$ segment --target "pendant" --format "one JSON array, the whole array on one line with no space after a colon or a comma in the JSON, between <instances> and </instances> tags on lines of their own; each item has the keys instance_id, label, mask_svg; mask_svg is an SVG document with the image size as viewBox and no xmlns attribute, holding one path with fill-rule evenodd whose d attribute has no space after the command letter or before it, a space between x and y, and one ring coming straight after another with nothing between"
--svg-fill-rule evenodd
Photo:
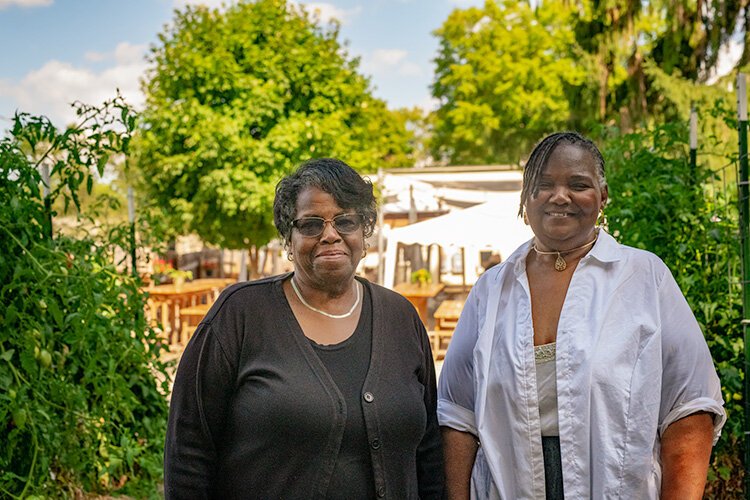
<instances>
[{"instance_id":1,"label":"pendant","mask_svg":"<svg viewBox=\"0 0 750 500\"><path fill-rule=\"evenodd\" d=\"M559 272L563 271L567 268L567 264L565 260L559 252L557 256L555 263L555 270Z\"/></svg>"}]
</instances>

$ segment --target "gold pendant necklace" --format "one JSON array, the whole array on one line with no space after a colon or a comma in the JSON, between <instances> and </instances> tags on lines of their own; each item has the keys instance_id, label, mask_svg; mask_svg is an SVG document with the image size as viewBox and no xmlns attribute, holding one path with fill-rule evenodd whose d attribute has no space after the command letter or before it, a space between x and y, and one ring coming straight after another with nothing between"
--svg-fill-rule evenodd
<instances>
[{"instance_id":1,"label":"gold pendant necklace","mask_svg":"<svg viewBox=\"0 0 750 500\"><path fill-rule=\"evenodd\" d=\"M536 243L531 247L537 254L542 255L557 255L555 262L554 267L556 271L560 272L564 271L567 267L567 263L563 256L588 247L593 245L596 241L598 236L598 233L592 241L583 245L569 250L563 251L542 251L538 249Z\"/></svg>"}]
</instances>

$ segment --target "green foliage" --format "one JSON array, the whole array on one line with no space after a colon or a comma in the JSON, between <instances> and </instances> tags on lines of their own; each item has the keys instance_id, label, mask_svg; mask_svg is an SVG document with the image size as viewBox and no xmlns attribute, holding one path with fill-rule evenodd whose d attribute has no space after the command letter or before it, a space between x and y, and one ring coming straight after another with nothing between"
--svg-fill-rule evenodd
<instances>
[{"instance_id":1,"label":"green foliage","mask_svg":"<svg viewBox=\"0 0 750 500\"><path fill-rule=\"evenodd\" d=\"M717 449L710 489L722 499L733 489L724 472L727 464L737 463L737 443L742 437L743 408L741 404L743 343L741 323L740 250L736 203L736 185L725 190L714 173L705 167L706 159L702 157L696 172L690 166L685 123L674 123L641 132L609 138L604 149L610 197L606 212L610 232L622 243L654 252L666 262L684 293L704 333L721 380L725 407L729 418ZM732 166L731 159L725 158L726 164Z\"/></svg>"},{"instance_id":2,"label":"green foliage","mask_svg":"<svg viewBox=\"0 0 750 500\"><path fill-rule=\"evenodd\" d=\"M483 8L456 9L436 33L440 43L433 94L441 102L436 114L431 149L436 159L453 163L478 163L517 162L543 134L570 127L592 136L602 124L630 131L660 122L684 119L692 104L704 109L716 109L715 103L727 100L728 93L718 85L704 85L718 65L719 48L730 39L736 27L745 32L748 27L737 24L745 0L695 3L682 0L542 0L536 3L523 0L486 0ZM738 67L750 60L747 46Z\"/></svg>"},{"instance_id":3,"label":"green foliage","mask_svg":"<svg viewBox=\"0 0 750 500\"><path fill-rule=\"evenodd\" d=\"M275 234L271 217L275 183L300 162L312 157L335 156L362 170L373 171L380 166L403 166L411 163L411 133L406 130L403 120L391 113L383 102L372 97L368 80L358 73L358 60L350 58L338 40L338 25L322 27L303 10L287 0L262 0L233 4L222 11L188 6L160 36L158 45L152 50L151 67L145 82L146 108L138 152L144 190L172 216L172 226L182 231L194 231L209 243L228 248L243 248L267 243Z\"/></svg>"},{"instance_id":4,"label":"green foliage","mask_svg":"<svg viewBox=\"0 0 750 500\"><path fill-rule=\"evenodd\" d=\"M435 158L446 159L452 164L475 163L518 162L543 133L566 127L572 112L569 106L568 93L578 93L585 79L585 71L576 61L577 55L570 49L575 40L569 26L572 22L570 10L560 3L552 7L546 3L535 11L523 0L488 0L483 8L456 9L436 32L440 44L433 94L440 102L440 108L436 111L432 150Z\"/></svg>"},{"instance_id":5,"label":"green foliage","mask_svg":"<svg viewBox=\"0 0 750 500\"><path fill-rule=\"evenodd\" d=\"M53 206L78 206L81 187L91 194L94 170L101 174L108 158L126 151L136 119L119 97L100 108L78 106L80 123L59 133L46 118L16 115L11 132L0 140L0 301L0 442L0 496L6 498L79 497L82 491L153 495L162 474L162 454L167 410L165 396L167 391L165 365L158 360L162 345L144 319L144 297L135 280L118 272L113 263L115 246L126 247L127 230L91 231L89 237L73 238L52 230ZM51 166L51 193L45 198L38 169L45 163Z\"/></svg>"}]
</instances>

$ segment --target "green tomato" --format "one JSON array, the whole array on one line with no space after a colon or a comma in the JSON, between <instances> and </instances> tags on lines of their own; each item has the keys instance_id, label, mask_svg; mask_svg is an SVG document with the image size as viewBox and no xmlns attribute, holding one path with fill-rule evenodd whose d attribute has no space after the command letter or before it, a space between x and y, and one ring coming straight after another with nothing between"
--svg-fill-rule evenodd
<instances>
[{"instance_id":1,"label":"green tomato","mask_svg":"<svg viewBox=\"0 0 750 500\"><path fill-rule=\"evenodd\" d=\"M22 429L25 425L28 416L25 409L15 409L12 413L13 420L17 428Z\"/></svg>"},{"instance_id":2,"label":"green tomato","mask_svg":"<svg viewBox=\"0 0 750 500\"><path fill-rule=\"evenodd\" d=\"M48 351L43 349L40 353L39 358L40 363L45 367L45 368L50 366L51 364L52 359L51 355Z\"/></svg>"}]
</instances>

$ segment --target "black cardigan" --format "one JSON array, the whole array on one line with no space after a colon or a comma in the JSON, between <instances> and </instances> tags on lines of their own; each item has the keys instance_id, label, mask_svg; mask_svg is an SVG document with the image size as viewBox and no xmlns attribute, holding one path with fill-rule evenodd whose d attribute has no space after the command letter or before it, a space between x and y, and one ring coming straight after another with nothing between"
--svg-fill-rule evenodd
<instances>
[{"instance_id":1,"label":"black cardigan","mask_svg":"<svg viewBox=\"0 0 750 500\"><path fill-rule=\"evenodd\" d=\"M344 430L346 403L297 323L281 287L288 274L232 286L221 295L195 333L182 356L172 393L165 452L165 498L325 498ZM360 279L370 292L373 308L372 353L361 401L365 420L377 497L399 499L440 498L443 490L443 466L440 436L436 414L436 382L428 336L415 310L401 295Z\"/></svg>"}]
</instances>

